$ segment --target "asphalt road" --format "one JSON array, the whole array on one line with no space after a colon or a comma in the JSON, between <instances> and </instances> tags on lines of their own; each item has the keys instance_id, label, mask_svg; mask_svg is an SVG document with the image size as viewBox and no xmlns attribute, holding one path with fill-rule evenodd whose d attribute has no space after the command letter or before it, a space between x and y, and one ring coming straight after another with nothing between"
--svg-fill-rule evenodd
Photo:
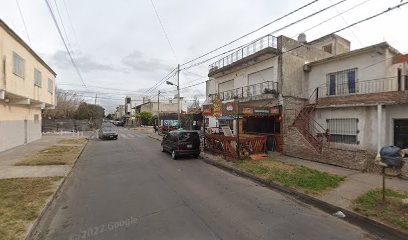
<instances>
[{"instance_id":1,"label":"asphalt road","mask_svg":"<svg viewBox=\"0 0 408 240\"><path fill-rule=\"evenodd\" d=\"M62 191L41 222L38 229L39 235L34 239L48 239L52 240L65 239L73 240L82 239L150 239L154 240L165 239L189 240L196 239L312 239L367 239L369 234L332 216L298 202L289 197L258 185L251 181L225 172L192 157L173 161L169 154L160 152L160 143L141 132L130 131L120 128L119 140L105 141L93 139L89 142L74 170L63 186Z\"/></svg>"}]
</instances>

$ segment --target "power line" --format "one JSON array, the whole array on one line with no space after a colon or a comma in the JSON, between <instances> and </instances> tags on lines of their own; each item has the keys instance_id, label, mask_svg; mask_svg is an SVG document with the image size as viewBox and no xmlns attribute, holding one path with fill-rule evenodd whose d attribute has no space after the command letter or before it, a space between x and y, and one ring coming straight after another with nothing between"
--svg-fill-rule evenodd
<instances>
[{"instance_id":1,"label":"power line","mask_svg":"<svg viewBox=\"0 0 408 240\"><path fill-rule=\"evenodd\" d=\"M161 20L154 3L154 0L150 0L151 3L154 10L156 16L161 26L162 30L169 45L176 61L177 63L178 61L178 59L173 47L171 43L167 33Z\"/></svg>"},{"instance_id":2,"label":"power line","mask_svg":"<svg viewBox=\"0 0 408 240\"><path fill-rule=\"evenodd\" d=\"M19 12L21 18L24 26L27 37L31 47L31 45L32 45L28 30L26 25L24 17L22 13L21 6L20 8L19 0L16 0L16 2Z\"/></svg>"},{"instance_id":3,"label":"power line","mask_svg":"<svg viewBox=\"0 0 408 240\"><path fill-rule=\"evenodd\" d=\"M150 88L146 91L145 92L145 93L149 93L154 90L162 84L167 80L172 77L174 77L177 72L175 72L177 69L177 67L170 72L164 77L155 84Z\"/></svg>"},{"instance_id":4,"label":"power line","mask_svg":"<svg viewBox=\"0 0 408 240\"><path fill-rule=\"evenodd\" d=\"M383 11L366 18L360 20L349 25L332 32L330 34L326 34L329 35L334 34L342 31L349 28L354 26L372 19L382 15L396 9L408 4L408 2L404 2L406 3L401 3L392 7L390 7L387 9ZM187 69L200 65L219 56L234 50L236 49L234 49L227 52L225 52L214 57L209 58L198 63L193 64L184 68ZM303 43L302 43L298 46L293 48L279 54L280 55L282 55L297 49L301 47L308 46L307 44Z\"/></svg>"},{"instance_id":5,"label":"power line","mask_svg":"<svg viewBox=\"0 0 408 240\"><path fill-rule=\"evenodd\" d=\"M240 40L264 28L276 22L301 10L315 3L320 0L315 0L311 2L298 8L274 20L252 31L225 44L200 56L181 64L181 66L183 66L190 63L202 58L212 53Z\"/></svg>"},{"instance_id":6,"label":"power line","mask_svg":"<svg viewBox=\"0 0 408 240\"><path fill-rule=\"evenodd\" d=\"M67 1L63 0L63 4L65 9L65 13L66 12L69 24L70 25L76 42L80 51L82 52L81 46L77 36L76 31L74 27L72 22L70 12L69 14L68 8L66 4L66 2Z\"/></svg>"},{"instance_id":7,"label":"power line","mask_svg":"<svg viewBox=\"0 0 408 240\"><path fill-rule=\"evenodd\" d=\"M334 4L332 4L326 7L304 17L288 24L276 30L269 34L268 35L274 34L285 29L303 21L307 19L323 12L333 7L346 1L348 0L342 0ZM266 36L261 36L263 37L258 38L247 44L242 45L217 55L202 61L191 65L187 67L183 68L183 70L200 65L213 59L229 53L236 50L240 49L245 46L249 45L261 39ZM181 64L184 65L186 64Z\"/></svg>"},{"instance_id":8,"label":"power line","mask_svg":"<svg viewBox=\"0 0 408 240\"><path fill-rule=\"evenodd\" d=\"M356 40L357 40L361 47L363 47L363 45L361 41L357 36L353 30L351 29L349 29L352 34ZM343 15L340 15L340 16L345 24L347 25L349 24L347 20L345 19ZM338 11L337 7L335 7L336 12L339 14L340 14L339 9ZM331 0L328 1L332 2ZM367 1L363 2L364 3Z\"/></svg>"},{"instance_id":9,"label":"power line","mask_svg":"<svg viewBox=\"0 0 408 240\"><path fill-rule=\"evenodd\" d=\"M366 0L364 1L359 3L342 12L337 12L339 13L334 16L329 18L303 31L304 32L306 32L323 24L339 16L341 16L346 13L372 0ZM295 35L291 38L293 38L300 34L296 34L298 35Z\"/></svg>"},{"instance_id":10,"label":"power line","mask_svg":"<svg viewBox=\"0 0 408 240\"><path fill-rule=\"evenodd\" d=\"M70 51L64 38L62 33L55 16L48 0L44 0L48 8L58 32L61 39L67 52L74 67L84 87L87 88L81 73L80 72Z\"/></svg>"},{"instance_id":11,"label":"power line","mask_svg":"<svg viewBox=\"0 0 408 240\"><path fill-rule=\"evenodd\" d=\"M59 10L58 5L56 0L54 0L55 7L57 12L57 15L60 21L62 28L64 35L65 33L65 38L68 44L68 48L69 46L71 53L72 51L71 45L72 46L68 37L68 35L63 21Z\"/></svg>"}]
</instances>

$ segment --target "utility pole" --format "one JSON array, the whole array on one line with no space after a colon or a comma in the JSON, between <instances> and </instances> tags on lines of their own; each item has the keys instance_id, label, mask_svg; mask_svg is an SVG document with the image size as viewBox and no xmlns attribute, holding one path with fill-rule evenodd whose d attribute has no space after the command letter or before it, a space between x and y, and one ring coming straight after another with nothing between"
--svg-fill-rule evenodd
<instances>
[{"instance_id":1,"label":"utility pole","mask_svg":"<svg viewBox=\"0 0 408 240\"><path fill-rule=\"evenodd\" d=\"M95 106L97 103L97 94L96 92L95 99Z\"/></svg>"},{"instance_id":2,"label":"utility pole","mask_svg":"<svg viewBox=\"0 0 408 240\"><path fill-rule=\"evenodd\" d=\"M177 92L178 92L177 96L178 102L177 100L178 104L178 120L179 128L181 128L181 124L180 109L180 90L179 86L180 74L180 64L178 64L177 69Z\"/></svg>"},{"instance_id":3,"label":"utility pole","mask_svg":"<svg viewBox=\"0 0 408 240\"><path fill-rule=\"evenodd\" d=\"M158 104L157 109L158 111L157 124L158 129L160 126L160 110L159 112L160 108L160 97L159 99L160 94L160 90L158 90Z\"/></svg>"}]
</instances>

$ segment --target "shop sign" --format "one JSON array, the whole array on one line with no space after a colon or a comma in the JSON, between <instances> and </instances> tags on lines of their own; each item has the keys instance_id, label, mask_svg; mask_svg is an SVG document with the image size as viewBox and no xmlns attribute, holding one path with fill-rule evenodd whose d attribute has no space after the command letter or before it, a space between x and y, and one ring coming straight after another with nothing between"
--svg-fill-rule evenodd
<instances>
[{"instance_id":1,"label":"shop sign","mask_svg":"<svg viewBox=\"0 0 408 240\"><path fill-rule=\"evenodd\" d=\"M219 99L215 99L213 102L213 116L218 118L222 116L222 101Z\"/></svg>"},{"instance_id":2,"label":"shop sign","mask_svg":"<svg viewBox=\"0 0 408 240\"><path fill-rule=\"evenodd\" d=\"M246 115L252 115L253 113L253 108L245 107L243 108L242 109L242 113Z\"/></svg>"},{"instance_id":3,"label":"shop sign","mask_svg":"<svg viewBox=\"0 0 408 240\"><path fill-rule=\"evenodd\" d=\"M230 112L234 110L233 105L229 103L226 105L226 110Z\"/></svg>"},{"instance_id":4,"label":"shop sign","mask_svg":"<svg viewBox=\"0 0 408 240\"><path fill-rule=\"evenodd\" d=\"M203 105L203 115L212 115L212 105Z\"/></svg>"},{"instance_id":5,"label":"shop sign","mask_svg":"<svg viewBox=\"0 0 408 240\"><path fill-rule=\"evenodd\" d=\"M254 112L256 113L265 114L269 114L270 113L269 110L265 109L255 109Z\"/></svg>"}]
</instances>

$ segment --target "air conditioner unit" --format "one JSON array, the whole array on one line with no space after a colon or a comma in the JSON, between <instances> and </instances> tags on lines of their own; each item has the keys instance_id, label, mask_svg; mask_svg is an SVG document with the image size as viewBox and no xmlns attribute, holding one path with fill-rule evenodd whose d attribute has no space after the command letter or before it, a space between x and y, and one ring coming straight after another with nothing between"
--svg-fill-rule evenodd
<instances>
[{"instance_id":1,"label":"air conditioner unit","mask_svg":"<svg viewBox=\"0 0 408 240\"><path fill-rule=\"evenodd\" d=\"M311 70L311 66L307 64L303 65L303 71L308 72L312 71Z\"/></svg>"}]
</instances>

